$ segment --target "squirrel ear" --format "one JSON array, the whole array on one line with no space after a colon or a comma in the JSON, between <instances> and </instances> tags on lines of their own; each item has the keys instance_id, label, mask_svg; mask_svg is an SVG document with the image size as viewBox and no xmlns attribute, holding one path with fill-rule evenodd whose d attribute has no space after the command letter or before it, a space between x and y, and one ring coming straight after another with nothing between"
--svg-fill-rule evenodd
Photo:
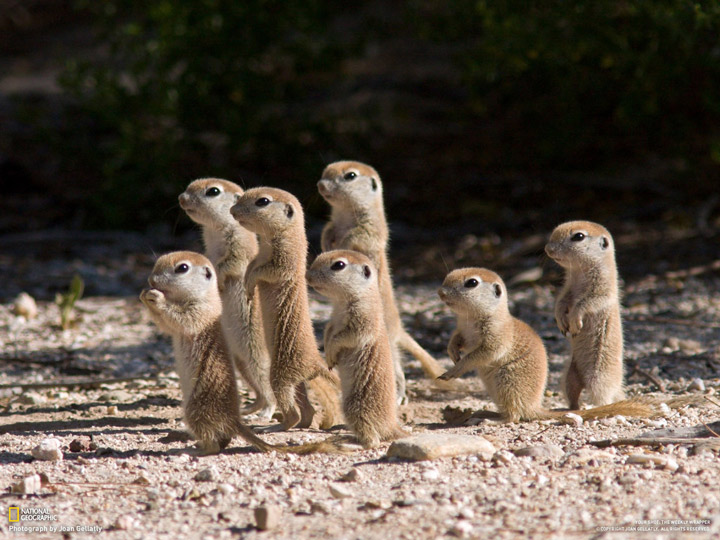
<instances>
[{"instance_id":1,"label":"squirrel ear","mask_svg":"<svg viewBox=\"0 0 720 540\"><path fill-rule=\"evenodd\" d=\"M608 248L609 246L609 241L607 237L606 236L602 236L601 241L601 248L604 250Z\"/></svg>"},{"instance_id":2,"label":"squirrel ear","mask_svg":"<svg viewBox=\"0 0 720 540\"><path fill-rule=\"evenodd\" d=\"M212 277L212 272L209 267L206 266L205 269L205 276L207 280L210 280Z\"/></svg>"},{"instance_id":3,"label":"squirrel ear","mask_svg":"<svg viewBox=\"0 0 720 540\"><path fill-rule=\"evenodd\" d=\"M368 279L371 277L372 273L372 272L369 266L368 265L364 265L363 268L363 273L365 278Z\"/></svg>"},{"instance_id":4,"label":"squirrel ear","mask_svg":"<svg viewBox=\"0 0 720 540\"><path fill-rule=\"evenodd\" d=\"M371 177L371 183L372 191L377 191L377 182L375 178L373 177Z\"/></svg>"},{"instance_id":5,"label":"squirrel ear","mask_svg":"<svg viewBox=\"0 0 720 540\"><path fill-rule=\"evenodd\" d=\"M499 283L494 283L493 286L494 292L496 297L498 297L498 298L502 296L502 288Z\"/></svg>"},{"instance_id":6,"label":"squirrel ear","mask_svg":"<svg viewBox=\"0 0 720 540\"><path fill-rule=\"evenodd\" d=\"M292 205L293 204L287 203L286 206L285 212L287 217L290 218L292 218L294 214L294 209Z\"/></svg>"}]
</instances>

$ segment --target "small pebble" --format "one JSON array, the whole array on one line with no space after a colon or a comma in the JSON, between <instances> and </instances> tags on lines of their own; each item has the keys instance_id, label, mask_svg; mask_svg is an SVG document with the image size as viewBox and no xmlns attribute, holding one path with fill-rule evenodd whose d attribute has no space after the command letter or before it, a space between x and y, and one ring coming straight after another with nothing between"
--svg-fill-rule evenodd
<instances>
[{"instance_id":1,"label":"small pebble","mask_svg":"<svg viewBox=\"0 0 720 540\"><path fill-rule=\"evenodd\" d=\"M337 484L329 484L329 490L332 496L338 499L342 499L351 497L352 493L344 486Z\"/></svg>"},{"instance_id":2,"label":"small pebble","mask_svg":"<svg viewBox=\"0 0 720 540\"><path fill-rule=\"evenodd\" d=\"M492 462L508 465L515 460L515 454L507 450L498 450L492 457Z\"/></svg>"},{"instance_id":3,"label":"small pebble","mask_svg":"<svg viewBox=\"0 0 720 540\"><path fill-rule=\"evenodd\" d=\"M218 485L218 490L224 495L228 495L232 494L235 490L234 486L230 484L226 483L222 483Z\"/></svg>"},{"instance_id":4,"label":"small pebble","mask_svg":"<svg viewBox=\"0 0 720 540\"><path fill-rule=\"evenodd\" d=\"M135 523L135 521L130 515L126 514L125 515L119 516L114 523L113 528L120 530L133 530Z\"/></svg>"},{"instance_id":5,"label":"small pebble","mask_svg":"<svg viewBox=\"0 0 720 540\"><path fill-rule=\"evenodd\" d=\"M194 476L194 480L201 482L212 482L217 481L219 475L216 467L212 466L211 467L204 469L200 471Z\"/></svg>"},{"instance_id":6,"label":"small pebble","mask_svg":"<svg viewBox=\"0 0 720 540\"><path fill-rule=\"evenodd\" d=\"M94 444L88 436L83 436L72 440L69 446L69 452L85 452L96 449L93 448Z\"/></svg>"},{"instance_id":7,"label":"small pebble","mask_svg":"<svg viewBox=\"0 0 720 540\"><path fill-rule=\"evenodd\" d=\"M438 470L436 469L428 469L422 473L422 478L425 480L435 480L439 478L440 474Z\"/></svg>"},{"instance_id":8,"label":"small pebble","mask_svg":"<svg viewBox=\"0 0 720 540\"><path fill-rule=\"evenodd\" d=\"M36 302L32 296L25 292L21 292L15 299L12 310L15 315L21 316L28 320L35 318L38 314L38 310Z\"/></svg>"},{"instance_id":9,"label":"small pebble","mask_svg":"<svg viewBox=\"0 0 720 540\"><path fill-rule=\"evenodd\" d=\"M352 468L340 478L341 481L348 482L356 482L361 479L363 476L360 470L356 468Z\"/></svg>"},{"instance_id":10,"label":"small pebble","mask_svg":"<svg viewBox=\"0 0 720 540\"><path fill-rule=\"evenodd\" d=\"M255 508L254 515L256 523L256 527L260 530L269 530L275 528L279 525L282 512L279 506L273 505L264 505Z\"/></svg>"},{"instance_id":11,"label":"small pebble","mask_svg":"<svg viewBox=\"0 0 720 540\"><path fill-rule=\"evenodd\" d=\"M463 519L458 521L450 530L450 534L458 537L463 538L470 536L473 531L473 525L468 521Z\"/></svg>"},{"instance_id":12,"label":"small pebble","mask_svg":"<svg viewBox=\"0 0 720 540\"><path fill-rule=\"evenodd\" d=\"M575 413L566 413L560 420L561 423L574 426L579 427L583 425L583 420L581 416Z\"/></svg>"},{"instance_id":13,"label":"small pebble","mask_svg":"<svg viewBox=\"0 0 720 540\"><path fill-rule=\"evenodd\" d=\"M327 505L321 502L312 502L310 505L310 511L312 514L316 514L329 515L330 511Z\"/></svg>"},{"instance_id":14,"label":"small pebble","mask_svg":"<svg viewBox=\"0 0 720 540\"><path fill-rule=\"evenodd\" d=\"M46 461L54 461L63 459L63 454L60 448L61 444L59 440L55 438L47 438L40 442L40 444L33 448L30 454L36 459Z\"/></svg>"},{"instance_id":15,"label":"small pebble","mask_svg":"<svg viewBox=\"0 0 720 540\"><path fill-rule=\"evenodd\" d=\"M11 486L11 493L24 494L33 494L38 492L41 488L41 478L38 474L34 474L29 476L24 477L21 481Z\"/></svg>"},{"instance_id":16,"label":"small pebble","mask_svg":"<svg viewBox=\"0 0 720 540\"><path fill-rule=\"evenodd\" d=\"M516 456L521 457L529 456L534 458L557 459L564 456L564 452L561 447L551 444L544 445L522 448L513 451Z\"/></svg>"},{"instance_id":17,"label":"small pebble","mask_svg":"<svg viewBox=\"0 0 720 540\"><path fill-rule=\"evenodd\" d=\"M109 415L115 415L118 413L118 409L117 406L113 405L106 407L106 413Z\"/></svg>"},{"instance_id":18,"label":"small pebble","mask_svg":"<svg viewBox=\"0 0 720 540\"><path fill-rule=\"evenodd\" d=\"M705 390L705 385L703 380L699 378L694 378L691 382L688 387L688 391L700 392L704 392Z\"/></svg>"}]
</instances>

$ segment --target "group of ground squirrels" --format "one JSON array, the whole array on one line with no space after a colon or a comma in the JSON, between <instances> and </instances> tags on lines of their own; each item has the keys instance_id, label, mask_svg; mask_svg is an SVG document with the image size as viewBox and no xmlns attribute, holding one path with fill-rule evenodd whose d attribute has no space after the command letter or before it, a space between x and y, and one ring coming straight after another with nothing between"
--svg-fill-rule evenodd
<instances>
[{"instance_id":1,"label":"group of ground squirrels","mask_svg":"<svg viewBox=\"0 0 720 540\"><path fill-rule=\"evenodd\" d=\"M458 319L447 349L454 366L446 372L403 328L395 300L387 252L389 236L384 208L381 179L375 169L359 162L341 161L326 166L317 188L332 210L321 237L322 253L307 267L307 244L303 210L297 198L285 191L265 186L245 190L230 181L212 178L194 180L179 197L180 207L201 227L206 255L183 250L163 255L157 261L140 298L159 328L172 336L174 356L182 390L184 419L202 454L222 451L237 434L259 450L301 453L347 451L349 440L368 448L407 435L398 420L397 405L407 401L401 351L410 353L440 388L452 388L453 379L475 369L499 412L486 415L511 422L562 417L568 410L549 411L541 406L547 379L547 355L541 339L532 328L509 313L506 287L499 275L485 268L461 268L448 273L437 294ZM547 255L565 269L565 283L556 300L555 317L559 329L570 339L571 355L565 369L564 386L570 410L586 419L617 415L653 416L659 404L647 398L623 399L623 341L613 237L602 225L585 221L573 221L556 226L545 248ZM310 427L316 412L308 397L308 388L322 408L319 426L325 430L344 422L353 437L331 437L320 442L296 446L270 445L242 422L240 415L254 413L268 421L278 409L283 421L258 430L263 432ZM318 349L309 309L307 285L332 301L332 315L324 330L324 359ZM240 410L234 365L256 395L254 404ZM596 408L579 410L581 390Z\"/></svg>"}]
</instances>

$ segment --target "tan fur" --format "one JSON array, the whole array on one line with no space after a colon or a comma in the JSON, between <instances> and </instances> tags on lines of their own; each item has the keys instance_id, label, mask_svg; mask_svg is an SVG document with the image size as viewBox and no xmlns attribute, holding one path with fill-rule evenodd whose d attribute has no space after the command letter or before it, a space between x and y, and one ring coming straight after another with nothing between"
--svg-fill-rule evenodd
<instances>
[{"instance_id":1,"label":"tan fur","mask_svg":"<svg viewBox=\"0 0 720 540\"><path fill-rule=\"evenodd\" d=\"M332 207L330 220L323 229L321 243L323 251L341 249L358 251L369 257L377 269L386 327L390 341L395 369L398 398L405 399L405 380L401 362L400 350L407 351L420 362L425 373L432 378L438 377L443 371L442 367L404 330L394 296L391 273L387 255L389 236L382 195L382 183L376 170L365 164L352 161L339 161L326 166L318 185L318 191ZM453 386L446 383L439 384L445 388Z\"/></svg>"},{"instance_id":2,"label":"tan fur","mask_svg":"<svg viewBox=\"0 0 720 540\"><path fill-rule=\"evenodd\" d=\"M362 445L367 448L376 446L383 441L393 440L406 434L398 424L396 409L396 396L393 360L385 326L376 270L369 258L355 251L336 250L323 253L316 258L307 273L308 284L332 300L333 310L330 322L325 327L324 338L326 359L330 368L337 366L340 374L343 397L343 410L347 424Z\"/></svg>"},{"instance_id":3,"label":"tan fur","mask_svg":"<svg viewBox=\"0 0 720 540\"><path fill-rule=\"evenodd\" d=\"M247 190L232 208L232 214L242 226L256 233L260 241L259 253L248 266L245 277L245 289L250 296L258 286L262 310L266 342L271 355L271 384L279 407L283 415L283 428L308 427L314 411L300 387L306 380L316 393L324 409L324 416L320 424L322 428L329 428L340 421L338 394L339 381L336 375L329 371L318 350L312 327L305 279L307 255L307 245L302 207L296 198L283 190L262 187ZM301 399L300 412L296 403L297 398Z\"/></svg>"},{"instance_id":4,"label":"tan fur","mask_svg":"<svg viewBox=\"0 0 720 540\"><path fill-rule=\"evenodd\" d=\"M441 376L445 378L453 378L476 369L504 420L514 422L525 420L559 418L567 411L550 411L541 407L547 376L547 356L542 340L532 328L509 313L506 286L497 273L481 268L464 268L449 272L437 294L457 316L457 328L448 344L448 353L456 365ZM573 411L586 420L618 415L647 417L658 413L653 400L633 399L582 411Z\"/></svg>"},{"instance_id":5,"label":"tan fur","mask_svg":"<svg viewBox=\"0 0 720 540\"><path fill-rule=\"evenodd\" d=\"M574 221L562 224L555 228L545 249L546 253L565 269L565 283L556 300L555 316L559 329L569 337L571 345L571 357L566 367L565 378L565 391L571 408L578 408L580 395L583 389L587 390L589 401L597 405L605 405L624 398L623 379L623 338L620 311L618 278L612 236L602 225L585 221Z\"/></svg>"},{"instance_id":6,"label":"tan fur","mask_svg":"<svg viewBox=\"0 0 720 540\"><path fill-rule=\"evenodd\" d=\"M258 252L257 240L254 234L240 226L230 213L230 209L243 193L242 188L230 181L212 178L194 180L179 197L179 204L192 220L201 225L206 254L216 268L223 306L221 321L224 335L236 368L256 394L256 402L240 412L244 414L257 413L261 418L270 419L275 409L275 398L269 381L270 359L265 342L258 300L249 303L244 286L244 276L248 265Z\"/></svg>"},{"instance_id":7,"label":"tan fur","mask_svg":"<svg viewBox=\"0 0 720 540\"><path fill-rule=\"evenodd\" d=\"M273 450L285 453L308 454L318 452L334 453L346 450L330 441L324 441L296 446L277 446L265 442L243 424L239 416L237 387L233 369L222 333L220 319L222 307L214 268L207 258L197 253L183 251L166 254L159 258L149 278L150 288L141 291L140 299L149 310L151 317L160 329L172 336L176 365L182 389L184 418L189 430L198 441L198 446L203 454L217 453L229 444L234 435L239 435L256 448L264 452ZM181 272L181 265L186 265L188 270Z\"/></svg>"}]
</instances>

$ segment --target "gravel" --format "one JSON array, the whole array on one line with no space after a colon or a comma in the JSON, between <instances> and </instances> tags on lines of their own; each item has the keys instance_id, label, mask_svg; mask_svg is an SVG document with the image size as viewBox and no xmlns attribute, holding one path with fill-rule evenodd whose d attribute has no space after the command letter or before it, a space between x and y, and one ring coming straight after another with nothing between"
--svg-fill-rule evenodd
<instances>
[{"instance_id":1,"label":"gravel","mask_svg":"<svg viewBox=\"0 0 720 540\"><path fill-rule=\"evenodd\" d=\"M75 260L53 259L49 266L65 279L77 268L94 268L85 278L88 296L77 303L75 326L61 331L53 292L34 269L23 282L11 278L0 305L0 488L4 490L5 505L57 518L1 524L0 538L51 537L30 531L11 532L8 527L64 527L73 539L94 537L167 539L188 538L476 538L709 538L720 532L720 446L714 436L699 442L658 446L597 448L591 441L635 437L652 429L694 426L718 420L720 408L720 277L712 273L685 279L639 279L627 284L624 302L628 393L665 397L707 395L707 404L668 411L664 418L546 421L506 424L485 420L474 425L450 426L444 423L442 409L495 409L475 376L464 378L465 391L445 392L434 389L414 360L407 363L409 403L399 413L413 437L485 439L489 450L419 461L386 456L390 445L345 454L303 456L257 453L237 437L221 455L198 457L184 429L180 407L181 397L168 339L160 335L135 297L152 265L152 257L131 256L130 246L118 260ZM552 305L555 283L521 282L510 291L511 309L538 330L549 352L550 374L545 406L564 407L559 378L570 347L554 325ZM451 365L444 350L455 323L435 294L439 281L398 286L398 300L408 330L444 365ZM261 435L274 444L319 441L329 435L315 429ZM13 313L14 300L22 289L36 293L37 317L29 318ZM312 294L312 309L318 332L331 311L328 304ZM46 461L33 456L52 439L63 460ZM42 386L59 381L96 384ZM246 402L251 396L243 386L240 397ZM23 392L19 384L35 384Z\"/></svg>"}]
</instances>

